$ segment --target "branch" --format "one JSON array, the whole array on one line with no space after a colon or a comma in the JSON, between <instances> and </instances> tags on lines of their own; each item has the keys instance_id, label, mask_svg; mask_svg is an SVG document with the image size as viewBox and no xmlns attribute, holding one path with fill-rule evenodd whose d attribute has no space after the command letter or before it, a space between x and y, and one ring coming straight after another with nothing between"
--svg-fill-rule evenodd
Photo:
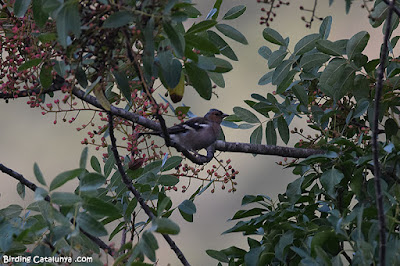
<instances>
[{"instance_id":1,"label":"branch","mask_svg":"<svg viewBox=\"0 0 400 266\"><path fill-rule=\"evenodd\" d=\"M393 11L400 17L400 9L392 3L394 1L388 0L383 0L383 2L385 2L392 10Z\"/></svg>"},{"instance_id":2,"label":"branch","mask_svg":"<svg viewBox=\"0 0 400 266\"><path fill-rule=\"evenodd\" d=\"M25 178L20 174L9 168L0 163L0 171L14 178L30 189L35 192L36 188L37 190L37 185L31 182ZM111 247L110 247L104 242L100 239L91 235L85 231L81 229L80 230L80 231L111 256L113 256ZM50 202L51 200L50 196L48 194L44 199L45 201Z\"/></svg>"},{"instance_id":3,"label":"branch","mask_svg":"<svg viewBox=\"0 0 400 266\"><path fill-rule=\"evenodd\" d=\"M126 186L133 194L145 212L152 221L156 218L150 208L145 202L139 191L136 190L131 181L127 176L121 162L118 152L116 144L116 140L114 134L113 121L112 112L108 112L109 128L109 132L112 146L111 147L119 173L121 174L122 179ZM190 265L186 259L181 251L170 237L170 236L166 234L161 234L167 242L171 248L176 254L178 258L179 258L183 265Z\"/></svg>"},{"instance_id":4,"label":"branch","mask_svg":"<svg viewBox=\"0 0 400 266\"><path fill-rule=\"evenodd\" d=\"M385 217L383 203L383 197L381 185L381 178L380 174L381 174L379 158L378 128L380 104L382 91L385 66L386 61L388 52L388 44L391 32L392 18L393 13L394 9L394 0L389 0L384 2L389 5L388 15L386 19L386 27L385 31L384 40L382 46L380 58L380 63L379 67L377 71L378 75L375 92L374 107L374 112L372 134L373 157L374 167L374 176L375 186L376 202L379 224L379 265L385 265L386 259L386 234Z\"/></svg>"}]
</instances>

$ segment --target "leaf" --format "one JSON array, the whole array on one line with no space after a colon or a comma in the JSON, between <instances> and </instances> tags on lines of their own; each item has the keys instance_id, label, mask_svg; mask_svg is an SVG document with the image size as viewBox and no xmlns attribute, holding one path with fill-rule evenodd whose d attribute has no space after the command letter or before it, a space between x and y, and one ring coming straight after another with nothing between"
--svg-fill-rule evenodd
<instances>
[{"instance_id":1,"label":"leaf","mask_svg":"<svg viewBox=\"0 0 400 266\"><path fill-rule=\"evenodd\" d=\"M226 254L220 251L208 249L209 250L206 250L207 255L208 255L213 258L221 262L228 263L229 261L229 260Z\"/></svg>"},{"instance_id":2,"label":"leaf","mask_svg":"<svg viewBox=\"0 0 400 266\"><path fill-rule=\"evenodd\" d=\"M354 37L351 37L347 44L346 49L346 53L348 57L350 60L354 59L355 55L360 54L365 48L367 44L370 37L369 33L365 31L361 31L353 36Z\"/></svg>"},{"instance_id":3,"label":"leaf","mask_svg":"<svg viewBox=\"0 0 400 266\"><path fill-rule=\"evenodd\" d=\"M316 41L320 39L320 35L318 34L311 34L309 35L308 35L299 40L294 49L294 54L299 55L301 55L313 49L315 46Z\"/></svg>"},{"instance_id":4,"label":"leaf","mask_svg":"<svg viewBox=\"0 0 400 266\"><path fill-rule=\"evenodd\" d=\"M184 200L178 207L180 211L181 211L187 214L191 215L195 213L196 213L196 207L192 200Z\"/></svg>"},{"instance_id":5,"label":"leaf","mask_svg":"<svg viewBox=\"0 0 400 266\"><path fill-rule=\"evenodd\" d=\"M214 44L210 37L208 35L192 34L186 34L185 37L186 44L195 48L201 51L213 53L214 54L218 54L220 51L217 43Z\"/></svg>"},{"instance_id":6,"label":"leaf","mask_svg":"<svg viewBox=\"0 0 400 266\"><path fill-rule=\"evenodd\" d=\"M90 212L90 213L94 215L105 216L117 217L121 217L121 211L113 204L109 202L103 200L99 198L91 197L89 198L85 198L83 205L83 208Z\"/></svg>"},{"instance_id":7,"label":"leaf","mask_svg":"<svg viewBox=\"0 0 400 266\"><path fill-rule=\"evenodd\" d=\"M20 18L24 17L25 14L28 9L31 2L31 0L15 0L14 7L14 12L15 16Z\"/></svg>"},{"instance_id":8,"label":"leaf","mask_svg":"<svg viewBox=\"0 0 400 266\"><path fill-rule=\"evenodd\" d=\"M217 23L215 20L205 20L193 25L187 30L186 35L191 34L192 34L205 31L210 28L214 27Z\"/></svg>"},{"instance_id":9,"label":"leaf","mask_svg":"<svg viewBox=\"0 0 400 266\"><path fill-rule=\"evenodd\" d=\"M61 45L65 48L68 46L67 40L68 34L71 32L76 35L77 39L80 35L81 31L81 27L79 10L78 1L68 1L63 4L61 9L58 13L56 19L58 38Z\"/></svg>"},{"instance_id":10,"label":"leaf","mask_svg":"<svg viewBox=\"0 0 400 266\"><path fill-rule=\"evenodd\" d=\"M161 175L158 181L161 185L166 186L174 186L179 182L179 178L175 176L171 175Z\"/></svg>"},{"instance_id":11,"label":"leaf","mask_svg":"<svg viewBox=\"0 0 400 266\"><path fill-rule=\"evenodd\" d=\"M264 39L274 44L276 44L282 46L286 46L286 44L282 36L275 30L271 28L265 28L263 31L263 35Z\"/></svg>"},{"instance_id":12,"label":"leaf","mask_svg":"<svg viewBox=\"0 0 400 266\"><path fill-rule=\"evenodd\" d=\"M171 220L167 218L162 217L160 218L156 217L152 222L152 227L154 227L155 231L162 234L170 234L175 235L179 233L180 231L180 229L178 225Z\"/></svg>"},{"instance_id":13,"label":"leaf","mask_svg":"<svg viewBox=\"0 0 400 266\"><path fill-rule=\"evenodd\" d=\"M39 59L34 59L27 61L18 67L18 70L19 72L30 68L34 66L35 66L39 65L42 61L42 59L37 58Z\"/></svg>"},{"instance_id":14,"label":"leaf","mask_svg":"<svg viewBox=\"0 0 400 266\"><path fill-rule=\"evenodd\" d=\"M234 61L238 61L238 59L236 55L232 49L225 41L225 40L216 33L214 31L208 30L207 33L209 37L209 38L218 48L222 55L223 55Z\"/></svg>"},{"instance_id":15,"label":"leaf","mask_svg":"<svg viewBox=\"0 0 400 266\"><path fill-rule=\"evenodd\" d=\"M79 166L80 168L85 169L86 167L87 160L88 154L88 147L85 147L82 151L80 159Z\"/></svg>"},{"instance_id":16,"label":"leaf","mask_svg":"<svg viewBox=\"0 0 400 266\"><path fill-rule=\"evenodd\" d=\"M390 118L385 121L384 129L385 128L386 139L389 140L390 140L392 136L396 136L398 132L399 128L396 122L393 118Z\"/></svg>"},{"instance_id":17,"label":"leaf","mask_svg":"<svg viewBox=\"0 0 400 266\"><path fill-rule=\"evenodd\" d=\"M189 77L189 79L193 87L194 87L201 97L207 100L211 100L212 86L210 79L205 71L196 66L194 62L185 62L185 70Z\"/></svg>"},{"instance_id":18,"label":"leaf","mask_svg":"<svg viewBox=\"0 0 400 266\"><path fill-rule=\"evenodd\" d=\"M306 54L301 57L300 63L300 67L304 69L306 71L310 71L314 68L318 68L319 69L324 63L330 59L330 56L323 53L312 53L310 54Z\"/></svg>"},{"instance_id":19,"label":"leaf","mask_svg":"<svg viewBox=\"0 0 400 266\"><path fill-rule=\"evenodd\" d=\"M370 15L370 23L374 28L379 27L382 23L387 17L387 12L389 8L389 6L383 1L379 2L375 2L377 3L374 7Z\"/></svg>"},{"instance_id":20,"label":"leaf","mask_svg":"<svg viewBox=\"0 0 400 266\"><path fill-rule=\"evenodd\" d=\"M344 59L338 59L334 58L336 59L331 60L328 65L325 69L320 78L321 90L326 94L329 96L333 97L334 93L333 88L332 86L337 82L338 82L340 77L343 73L348 62Z\"/></svg>"},{"instance_id":21,"label":"leaf","mask_svg":"<svg viewBox=\"0 0 400 266\"><path fill-rule=\"evenodd\" d=\"M274 51L270 56L268 60L268 67L271 69L276 67L280 64L281 64L283 60L286 56L288 52L284 50L276 50L278 51Z\"/></svg>"},{"instance_id":22,"label":"leaf","mask_svg":"<svg viewBox=\"0 0 400 266\"><path fill-rule=\"evenodd\" d=\"M266 125L266 137L267 145L276 145L277 141L277 138L275 129L273 121L268 121Z\"/></svg>"},{"instance_id":23,"label":"leaf","mask_svg":"<svg viewBox=\"0 0 400 266\"><path fill-rule=\"evenodd\" d=\"M321 38L323 39L327 39L329 36L331 28L332 22L332 17L330 16L326 16L328 17L325 17L319 29L319 33Z\"/></svg>"},{"instance_id":24,"label":"leaf","mask_svg":"<svg viewBox=\"0 0 400 266\"><path fill-rule=\"evenodd\" d=\"M53 77L51 73L52 71L52 67L46 64L43 64L40 73L40 82L43 88L46 89L47 89L52 85Z\"/></svg>"},{"instance_id":25,"label":"leaf","mask_svg":"<svg viewBox=\"0 0 400 266\"><path fill-rule=\"evenodd\" d=\"M334 191L334 187L340 183L340 182L344 177L343 173L340 171L334 168L333 168L326 171L321 175L320 180L322 185L327 192L332 198L335 198L336 196Z\"/></svg>"},{"instance_id":26,"label":"leaf","mask_svg":"<svg viewBox=\"0 0 400 266\"><path fill-rule=\"evenodd\" d=\"M268 84L272 82L272 77L274 73L274 71L271 71L262 76L258 82L258 85L264 85Z\"/></svg>"},{"instance_id":27,"label":"leaf","mask_svg":"<svg viewBox=\"0 0 400 266\"><path fill-rule=\"evenodd\" d=\"M241 5L233 7L224 15L225 16L221 19L228 20L235 19L242 15L245 12L246 8L244 5Z\"/></svg>"},{"instance_id":28,"label":"leaf","mask_svg":"<svg viewBox=\"0 0 400 266\"><path fill-rule=\"evenodd\" d=\"M82 201L81 197L73 193L65 192L53 192L51 196L51 202L56 204L60 206L71 206Z\"/></svg>"},{"instance_id":29,"label":"leaf","mask_svg":"<svg viewBox=\"0 0 400 266\"><path fill-rule=\"evenodd\" d=\"M20 199L24 199L25 197L25 185L24 185L20 182L18 182L17 187L16 187L18 195L22 198Z\"/></svg>"},{"instance_id":30,"label":"leaf","mask_svg":"<svg viewBox=\"0 0 400 266\"><path fill-rule=\"evenodd\" d=\"M96 190L104 184L106 180L106 178L102 175L98 173L87 173L81 178L80 183L80 190L81 192L85 191L92 191Z\"/></svg>"},{"instance_id":31,"label":"leaf","mask_svg":"<svg viewBox=\"0 0 400 266\"><path fill-rule=\"evenodd\" d=\"M101 83L99 83L95 85L93 89L93 93L96 97L97 100L106 111L110 111L111 109L111 105L109 101L106 97L103 90L103 84Z\"/></svg>"},{"instance_id":32,"label":"leaf","mask_svg":"<svg viewBox=\"0 0 400 266\"><path fill-rule=\"evenodd\" d=\"M259 125L252 133L250 136L250 143L255 144L261 144L262 138L262 125Z\"/></svg>"},{"instance_id":33,"label":"leaf","mask_svg":"<svg viewBox=\"0 0 400 266\"><path fill-rule=\"evenodd\" d=\"M222 5L222 0L216 0L214 5L213 8L214 9L218 10L212 15L212 19L215 20L216 20L219 14L221 3Z\"/></svg>"},{"instance_id":34,"label":"leaf","mask_svg":"<svg viewBox=\"0 0 400 266\"><path fill-rule=\"evenodd\" d=\"M0 217L7 217L7 219L12 219L10 218L18 217L22 211L24 209L20 206L15 204L14 204L7 206L7 207L0 210Z\"/></svg>"},{"instance_id":35,"label":"leaf","mask_svg":"<svg viewBox=\"0 0 400 266\"><path fill-rule=\"evenodd\" d=\"M278 242L274 249L276 255L275 256L284 263L285 263L286 259L285 248L291 245L292 245L294 238L294 232L290 231L286 231L282 236L281 235Z\"/></svg>"},{"instance_id":36,"label":"leaf","mask_svg":"<svg viewBox=\"0 0 400 266\"><path fill-rule=\"evenodd\" d=\"M162 167L162 170L160 171L167 171L175 168L180 165L181 161L182 163L183 158L179 156L173 156L169 158L168 159Z\"/></svg>"},{"instance_id":37,"label":"leaf","mask_svg":"<svg viewBox=\"0 0 400 266\"><path fill-rule=\"evenodd\" d=\"M369 101L366 99L362 99L358 101L357 106L354 112L353 117L353 118L357 118L363 115L368 109L369 105Z\"/></svg>"},{"instance_id":38,"label":"leaf","mask_svg":"<svg viewBox=\"0 0 400 266\"><path fill-rule=\"evenodd\" d=\"M241 107L234 107L233 110L234 114L240 118L242 120L249 123L260 123L260 121L257 117L256 115L255 115L250 111Z\"/></svg>"},{"instance_id":39,"label":"leaf","mask_svg":"<svg viewBox=\"0 0 400 266\"><path fill-rule=\"evenodd\" d=\"M279 86L289 73L290 69L291 68L293 63L294 63L293 60L289 59L284 61L276 68L272 77L272 84L275 85Z\"/></svg>"},{"instance_id":40,"label":"leaf","mask_svg":"<svg viewBox=\"0 0 400 266\"><path fill-rule=\"evenodd\" d=\"M288 124L283 116L279 116L277 120L277 124L279 133L281 137L281 138L285 144L287 144L289 140L290 137Z\"/></svg>"},{"instance_id":41,"label":"leaf","mask_svg":"<svg viewBox=\"0 0 400 266\"><path fill-rule=\"evenodd\" d=\"M86 232L93 236L99 237L101 236L105 236L108 234L104 226L90 215L85 213L79 213L76 219L76 224L82 229Z\"/></svg>"},{"instance_id":42,"label":"leaf","mask_svg":"<svg viewBox=\"0 0 400 266\"><path fill-rule=\"evenodd\" d=\"M92 156L90 160L91 166L93 169L94 170L99 173L101 174L101 167L99 162L97 158L98 157Z\"/></svg>"},{"instance_id":43,"label":"leaf","mask_svg":"<svg viewBox=\"0 0 400 266\"><path fill-rule=\"evenodd\" d=\"M47 186L45 180L39 167L37 163L35 162L33 167L33 171L36 178L39 183L44 186Z\"/></svg>"},{"instance_id":44,"label":"leaf","mask_svg":"<svg viewBox=\"0 0 400 266\"><path fill-rule=\"evenodd\" d=\"M272 53L271 49L266 46L263 46L259 48L258 51L259 55L260 55L264 58L268 60L269 57Z\"/></svg>"},{"instance_id":45,"label":"leaf","mask_svg":"<svg viewBox=\"0 0 400 266\"><path fill-rule=\"evenodd\" d=\"M70 180L71 180L80 175L84 170L84 169L79 168L77 169L76 169L64 172L56 176L53 180L50 185L50 191L62 186L63 185Z\"/></svg>"},{"instance_id":46,"label":"leaf","mask_svg":"<svg viewBox=\"0 0 400 266\"><path fill-rule=\"evenodd\" d=\"M226 36L238 42L246 45L248 42L244 35L237 30L231 26L226 24L217 24L216 27L218 30Z\"/></svg>"},{"instance_id":47,"label":"leaf","mask_svg":"<svg viewBox=\"0 0 400 266\"><path fill-rule=\"evenodd\" d=\"M208 72L208 74L212 82L216 83L214 84L222 88L225 88L225 81L223 75L220 73L212 72Z\"/></svg>"},{"instance_id":48,"label":"leaf","mask_svg":"<svg viewBox=\"0 0 400 266\"><path fill-rule=\"evenodd\" d=\"M335 42L335 43L328 40L318 40L316 43L316 48L321 52L325 54L336 56L340 56L342 54L341 49L341 48L338 43Z\"/></svg>"},{"instance_id":49,"label":"leaf","mask_svg":"<svg viewBox=\"0 0 400 266\"><path fill-rule=\"evenodd\" d=\"M184 37L177 32L173 26L169 23L163 23L163 28L169 39L176 55L177 57L182 58L184 54L185 46L185 44Z\"/></svg>"},{"instance_id":50,"label":"leaf","mask_svg":"<svg viewBox=\"0 0 400 266\"><path fill-rule=\"evenodd\" d=\"M33 0L32 6L33 16L36 24L41 28L44 26L48 19L48 13L43 10L43 5L45 0L35 0L34 2ZM56 38L55 34L51 33L47 33L50 35L52 35Z\"/></svg>"},{"instance_id":51,"label":"leaf","mask_svg":"<svg viewBox=\"0 0 400 266\"><path fill-rule=\"evenodd\" d=\"M155 250L159 249L158 248L158 244L156 239L152 233L148 231L145 231L142 235L142 237L139 243L140 246L142 251L150 260L154 262L156 261L156 257Z\"/></svg>"},{"instance_id":52,"label":"leaf","mask_svg":"<svg viewBox=\"0 0 400 266\"><path fill-rule=\"evenodd\" d=\"M102 26L104 28L118 28L126 25L132 22L134 17L133 16L132 12L128 11L117 11L109 16L104 22Z\"/></svg>"}]
</instances>

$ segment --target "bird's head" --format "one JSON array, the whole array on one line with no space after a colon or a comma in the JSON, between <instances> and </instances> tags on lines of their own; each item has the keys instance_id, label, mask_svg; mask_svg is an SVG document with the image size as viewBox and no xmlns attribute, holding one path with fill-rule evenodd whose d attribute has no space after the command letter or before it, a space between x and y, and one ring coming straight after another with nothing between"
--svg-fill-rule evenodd
<instances>
[{"instance_id":1,"label":"bird's head","mask_svg":"<svg viewBox=\"0 0 400 266\"><path fill-rule=\"evenodd\" d=\"M221 123L224 118L228 116L228 115L217 109L210 109L208 113L205 116L205 118L211 121L218 122L216 123Z\"/></svg>"}]
</instances>

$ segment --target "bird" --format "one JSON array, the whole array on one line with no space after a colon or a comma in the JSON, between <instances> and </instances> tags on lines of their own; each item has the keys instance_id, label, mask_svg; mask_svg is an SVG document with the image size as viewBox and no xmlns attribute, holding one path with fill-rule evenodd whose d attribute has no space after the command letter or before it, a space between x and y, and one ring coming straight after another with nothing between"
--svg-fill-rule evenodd
<instances>
[{"instance_id":1,"label":"bird","mask_svg":"<svg viewBox=\"0 0 400 266\"><path fill-rule=\"evenodd\" d=\"M188 120L182 123L173 126L166 129L170 137L171 141L178 144L184 148L189 151L196 152L201 149L206 148L212 145L217 139L220 134L221 130L221 126L220 125L223 119L228 116L228 115L217 109L210 109L208 113L203 117L195 117ZM163 137L163 133L160 131L152 131L150 132L144 132L139 134L138 138L142 135L157 135Z\"/></svg>"}]
</instances>

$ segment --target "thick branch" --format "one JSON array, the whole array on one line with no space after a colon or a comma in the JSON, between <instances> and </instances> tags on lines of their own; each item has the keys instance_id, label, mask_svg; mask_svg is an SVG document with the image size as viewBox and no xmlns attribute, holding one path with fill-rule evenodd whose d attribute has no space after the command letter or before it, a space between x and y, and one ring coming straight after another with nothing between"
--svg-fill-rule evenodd
<instances>
[{"instance_id":1,"label":"thick branch","mask_svg":"<svg viewBox=\"0 0 400 266\"><path fill-rule=\"evenodd\" d=\"M37 190L37 185L31 182L25 178L22 175L7 167L2 164L0 164L0 171L14 178L33 191ZM81 229L80 230L81 232L89 238L102 249L106 252L111 256L113 256L112 251L112 249L105 243L100 239L91 235L85 231ZM48 195L43 199L49 202L50 202L51 199Z\"/></svg>"},{"instance_id":2,"label":"thick branch","mask_svg":"<svg viewBox=\"0 0 400 266\"><path fill-rule=\"evenodd\" d=\"M126 186L132 193L135 197L145 212L151 220L155 220L155 216L148 205L145 202L139 191L136 190L131 181L127 176L121 162L118 152L116 144L116 140L114 135L113 124L113 119L112 114L110 111L108 114L109 126L109 130L111 142L112 146L111 146L119 173L120 173L123 181ZM182 263L184 265L190 265L186 259L181 251L170 237L170 236L166 234L162 234L164 238L170 246Z\"/></svg>"},{"instance_id":3,"label":"thick branch","mask_svg":"<svg viewBox=\"0 0 400 266\"><path fill-rule=\"evenodd\" d=\"M381 185L381 174L379 158L378 128L380 104L382 91L385 66L386 61L388 52L388 44L391 32L392 18L393 13L394 9L394 0L390 0L385 2L389 5L388 15L386 19L386 26L383 44L380 57L380 64L378 70L378 76L376 84L374 104L374 112L372 134L373 157L374 167L375 192L376 196L376 203L378 215L379 225L379 265L385 265L386 259L386 232L385 217L383 203L383 197Z\"/></svg>"}]
</instances>

